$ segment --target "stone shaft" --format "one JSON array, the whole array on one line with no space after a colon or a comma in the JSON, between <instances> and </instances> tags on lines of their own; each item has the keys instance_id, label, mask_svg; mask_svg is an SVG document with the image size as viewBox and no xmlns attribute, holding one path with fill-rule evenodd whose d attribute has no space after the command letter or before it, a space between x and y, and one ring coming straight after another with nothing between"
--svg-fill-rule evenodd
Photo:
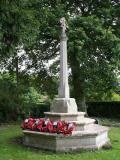
<instances>
[{"instance_id":1,"label":"stone shaft","mask_svg":"<svg viewBox=\"0 0 120 160\"><path fill-rule=\"evenodd\" d=\"M60 98L69 98L69 91L68 78L68 74L67 59L67 37L65 31L64 34L63 32L61 36L60 47L60 83L58 91L59 97Z\"/></svg>"}]
</instances>

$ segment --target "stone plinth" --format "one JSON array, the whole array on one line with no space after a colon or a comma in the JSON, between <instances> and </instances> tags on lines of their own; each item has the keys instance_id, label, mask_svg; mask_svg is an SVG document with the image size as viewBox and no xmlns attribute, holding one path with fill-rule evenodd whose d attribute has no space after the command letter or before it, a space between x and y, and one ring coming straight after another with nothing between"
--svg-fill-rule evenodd
<instances>
[{"instance_id":1,"label":"stone plinth","mask_svg":"<svg viewBox=\"0 0 120 160\"><path fill-rule=\"evenodd\" d=\"M93 127L94 127L95 120L94 119L86 118L82 118L84 119L80 118L82 119L78 121L71 121L76 123L76 131L85 131L91 129Z\"/></svg>"},{"instance_id":2,"label":"stone plinth","mask_svg":"<svg viewBox=\"0 0 120 160\"><path fill-rule=\"evenodd\" d=\"M73 151L77 151L83 149L98 149L100 148L109 142L108 135L107 136L108 129L107 127L103 127L98 125L94 125L91 129L84 131L74 131L72 135L66 136L59 134L44 133L31 131L23 131L24 135L24 145L33 147L47 150L63 152Z\"/></svg>"},{"instance_id":3,"label":"stone plinth","mask_svg":"<svg viewBox=\"0 0 120 160\"><path fill-rule=\"evenodd\" d=\"M54 99L54 100L50 108L50 112L45 112L45 116L46 118L50 118L52 120L58 120L73 121L77 121L78 119L78 117L84 117L85 113L83 112L77 112L77 107L76 102L74 98L58 98Z\"/></svg>"},{"instance_id":4,"label":"stone plinth","mask_svg":"<svg viewBox=\"0 0 120 160\"><path fill-rule=\"evenodd\" d=\"M80 119L83 119L85 114L84 112L70 113L64 113L50 112L45 112L45 116L46 118L50 118L52 120L58 120L73 121L79 121L80 117L82 118Z\"/></svg>"},{"instance_id":5,"label":"stone plinth","mask_svg":"<svg viewBox=\"0 0 120 160\"><path fill-rule=\"evenodd\" d=\"M76 114L72 113L61 113L49 112L45 112L45 117L55 121L57 120L70 121L77 121L77 112Z\"/></svg>"},{"instance_id":6,"label":"stone plinth","mask_svg":"<svg viewBox=\"0 0 120 160\"><path fill-rule=\"evenodd\" d=\"M50 111L52 112L54 112L57 113L55 112L60 113L66 113L77 114L77 107L76 102L74 98L58 98L54 99L54 100L51 106Z\"/></svg>"},{"instance_id":7,"label":"stone plinth","mask_svg":"<svg viewBox=\"0 0 120 160\"><path fill-rule=\"evenodd\" d=\"M46 118L50 118L52 120L58 120L73 121L77 121L78 119L78 117L84 117L85 113L83 112L77 112L77 107L76 102L74 98L58 98L54 99L54 100L50 108L50 112L45 112L45 116Z\"/></svg>"},{"instance_id":8,"label":"stone plinth","mask_svg":"<svg viewBox=\"0 0 120 160\"><path fill-rule=\"evenodd\" d=\"M47 111L46 116L53 120L65 120L69 122L75 122L76 124L76 131L73 132L72 135L65 136L61 134L42 133L42 132L29 131L25 130L23 131L24 135L24 145L37 148L54 151L57 152L57 151L60 152L77 151L83 149L98 149L100 148L109 142L108 135L108 128L106 127L94 124L95 120L93 119L84 117L85 113L83 112L79 112L76 114L60 113L56 113L48 112Z\"/></svg>"}]
</instances>

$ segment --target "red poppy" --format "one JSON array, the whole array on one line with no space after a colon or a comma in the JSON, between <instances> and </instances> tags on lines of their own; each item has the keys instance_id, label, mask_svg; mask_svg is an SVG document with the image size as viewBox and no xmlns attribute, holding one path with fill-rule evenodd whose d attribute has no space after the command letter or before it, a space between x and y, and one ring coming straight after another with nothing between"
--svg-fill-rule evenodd
<instances>
[{"instance_id":1,"label":"red poppy","mask_svg":"<svg viewBox=\"0 0 120 160\"><path fill-rule=\"evenodd\" d=\"M37 119L29 118L30 119L26 119L21 125L21 128L24 129L28 129L34 131L45 132L54 133L68 135L68 134L72 134L72 131L76 130L75 129L76 124L74 123L69 123L64 121L58 120L60 121L51 121L50 119L46 119L38 118Z\"/></svg>"}]
</instances>

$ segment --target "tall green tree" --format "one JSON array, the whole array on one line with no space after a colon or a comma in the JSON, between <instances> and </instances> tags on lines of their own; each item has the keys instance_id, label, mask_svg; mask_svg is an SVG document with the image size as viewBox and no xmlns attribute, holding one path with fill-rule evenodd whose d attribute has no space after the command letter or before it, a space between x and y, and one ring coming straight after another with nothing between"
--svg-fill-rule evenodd
<instances>
[{"instance_id":1,"label":"tall green tree","mask_svg":"<svg viewBox=\"0 0 120 160\"><path fill-rule=\"evenodd\" d=\"M3 31L0 34L2 50L6 47L2 44L6 44L7 48L16 48L11 46L17 46L17 48L21 41L29 58L28 63L28 68L32 68L41 78L43 73L50 75L56 73L54 66L52 70L48 70L44 72L45 64L48 60L53 59L59 55L59 40L60 30L59 19L64 16L67 20L69 25L68 36L68 53L69 67L71 68L72 86L71 85L73 95L76 99L80 110L84 110L85 102L85 98L90 96L91 92L99 92L101 96L109 91L114 88L116 80L116 73L120 66L119 60L120 46L119 34L120 12L120 4L119 0L105 0L107 1L99 0L71 0L67 1L59 0L37 0L33 1L23 0L19 0L20 4L18 6L18 1L11 1L7 0L6 2L8 3L10 7L7 7L8 5L5 5L4 1L0 1L3 3L1 9L4 14L9 13L8 19L5 20L6 24L12 22L10 19L11 15L18 15L15 22L17 28L19 25L19 30L10 32L7 30L5 30L13 36L13 41L11 41L10 45L5 41L1 41L5 35ZM0 28L4 29L3 24L5 23L1 23ZM4 12L4 5L6 8L7 12ZM2 17L2 22L3 22L4 16L0 16ZM14 9L11 9L11 4ZM15 19L12 17L13 21ZM19 36L16 38L17 34ZM17 6L18 10L16 11ZM13 27L9 27L10 29ZM11 13L14 12L15 14Z\"/></svg>"},{"instance_id":2,"label":"tall green tree","mask_svg":"<svg viewBox=\"0 0 120 160\"><path fill-rule=\"evenodd\" d=\"M29 44L33 43L38 32L39 25L39 21L35 18L36 16L36 12L31 1L23 0L18 1L16 0L1 0L0 3L0 44L0 55L5 54L14 54L14 50L18 47L25 44ZM36 2L37 4L37 1Z\"/></svg>"},{"instance_id":3,"label":"tall green tree","mask_svg":"<svg viewBox=\"0 0 120 160\"><path fill-rule=\"evenodd\" d=\"M39 2L36 0L34 2L26 0L1 0L0 3L0 61L2 61L2 65L9 70L13 69L16 73L16 83L18 87L19 75L19 66L18 68L19 61L18 52L20 49L22 45L23 49L24 47L29 46L34 42L39 31L39 28L40 24L38 20L39 19L36 19L37 14L35 10L35 5Z\"/></svg>"},{"instance_id":4,"label":"tall green tree","mask_svg":"<svg viewBox=\"0 0 120 160\"><path fill-rule=\"evenodd\" d=\"M80 110L84 110L85 104L85 97L89 97L90 92L99 92L101 97L106 91L106 93L115 87L114 83L116 82L116 72L119 68L120 50L119 27L118 27L120 19L119 20L120 15L119 10L120 8L119 1L111 0L105 0L107 1L99 0L100 1L92 0L78 0L80 1L73 0L69 1L57 0L53 1L49 0L47 1L42 1L41 5L43 6L44 22L41 26L41 31L37 38L37 40L33 47L28 53L32 61L34 66L36 67L38 62L37 58L41 59L41 63L49 60L54 58L58 56L59 46L59 38L60 32L59 23L59 19L64 16L67 20L69 25L68 38L68 47L69 67L71 68L71 72L73 89L73 95L76 99Z\"/></svg>"},{"instance_id":5,"label":"tall green tree","mask_svg":"<svg viewBox=\"0 0 120 160\"><path fill-rule=\"evenodd\" d=\"M100 93L99 99L101 100L100 96L104 96L107 92L110 92L110 90L115 88L115 83L117 79L115 71L118 67L120 54L119 55L120 49L120 39L114 35L111 29L106 29L98 18L94 16L82 17L78 16L71 21L71 26L69 34L69 60L72 72L72 76L73 84L74 91L73 94L77 101L79 106L81 106L81 110L84 110L85 102L85 97L87 97L91 90L93 94L96 92Z\"/></svg>"}]
</instances>

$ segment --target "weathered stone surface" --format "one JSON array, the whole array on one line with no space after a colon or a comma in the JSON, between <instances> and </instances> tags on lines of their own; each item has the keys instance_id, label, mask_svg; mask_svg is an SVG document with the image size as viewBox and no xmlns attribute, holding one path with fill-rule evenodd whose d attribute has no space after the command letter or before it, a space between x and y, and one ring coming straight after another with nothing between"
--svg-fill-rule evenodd
<instances>
[{"instance_id":1,"label":"weathered stone surface","mask_svg":"<svg viewBox=\"0 0 120 160\"><path fill-rule=\"evenodd\" d=\"M67 136L66 136L59 134L43 133L31 131L23 131L24 133L24 145L38 148L43 149L54 151L65 152L74 150L76 151L82 149L98 149L104 145L109 142L108 136L107 134L108 128L99 126L100 125L95 125L91 130L87 131L77 131L72 133L74 134ZM93 133L93 129L94 127L94 131Z\"/></svg>"},{"instance_id":2,"label":"weathered stone surface","mask_svg":"<svg viewBox=\"0 0 120 160\"><path fill-rule=\"evenodd\" d=\"M66 30L66 21L64 17L60 19L61 27L61 32L60 47L60 82L58 92L59 98L67 98L71 97L69 95L69 91L68 78L68 74L67 59L67 37L65 32Z\"/></svg>"},{"instance_id":3,"label":"weathered stone surface","mask_svg":"<svg viewBox=\"0 0 120 160\"><path fill-rule=\"evenodd\" d=\"M77 106L74 98L58 98L54 99L54 100L51 106L50 110L51 112L64 113L75 113L73 114L77 113Z\"/></svg>"},{"instance_id":4,"label":"weathered stone surface","mask_svg":"<svg viewBox=\"0 0 120 160\"><path fill-rule=\"evenodd\" d=\"M45 111L46 118L50 118L50 119L55 121L58 120L63 120L71 122L75 122L76 124L76 129L77 131L81 130L85 130L91 128L93 125L95 121L95 120L90 118L86 118L84 117L85 113L83 112L78 112L77 114L63 113L46 112Z\"/></svg>"},{"instance_id":5,"label":"weathered stone surface","mask_svg":"<svg viewBox=\"0 0 120 160\"><path fill-rule=\"evenodd\" d=\"M94 124L95 120L94 119L86 118L84 117L85 113L83 112L78 112L77 114L69 113L62 113L48 112L47 111L46 116L53 120L65 120L69 122L75 122L77 126L76 127L76 131L73 132L72 135L66 136L59 134L43 133L39 132L29 131L24 130L24 145L42 149L49 150L57 152L57 151L62 152L75 151L73 150L78 151L82 149L98 149L102 147L107 144L108 144L109 141L108 136L108 128L106 127Z\"/></svg>"},{"instance_id":6,"label":"weathered stone surface","mask_svg":"<svg viewBox=\"0 0 120 160\"><path fill-rule=\"evenodd\" d=\"M84 112L77 112L77 121L79 121L85 117L86 113Z\"/></svg>"},{"instance_id":7,"label":"weathered stone surface","mask_svg":"<svg viewBox=\"0 0 120 160\"><path fill-rule=\"evenodd\" d=\"M93 127L95 120L94 119L86 118L82 118L78 121L71 121L76 123L76 131L80 131L83 130L81 131L91 129Z\"/></svg>"},{"instance_id":8,"label":"weathered stone surface","mask_svg":"<svg viewBox=\"0 0 120 160\"><path fill-rule=\"evenodd\" d=\"M70 113L72 114L68 113L59 113L49 112L45 112L45 116L46 118L50 118L52 120L56 121L57 120L70 121L77 121L77 114L74 114Z\"/></svg>"},{"instance_id":9,"label":"weathered stone surface","mask_svg":"<svg viewBox=\"0 0 120 160\"><path fill-rule=\"evenodd\" d=\"M64 113L50 112L45 112L45 116L46 118L50 118L52 120L58 120L73 121L79 121L80 120L80 116L82 121L84 118L85 113L84 112L70 113Z\"/></svg>"}]
</instances>

